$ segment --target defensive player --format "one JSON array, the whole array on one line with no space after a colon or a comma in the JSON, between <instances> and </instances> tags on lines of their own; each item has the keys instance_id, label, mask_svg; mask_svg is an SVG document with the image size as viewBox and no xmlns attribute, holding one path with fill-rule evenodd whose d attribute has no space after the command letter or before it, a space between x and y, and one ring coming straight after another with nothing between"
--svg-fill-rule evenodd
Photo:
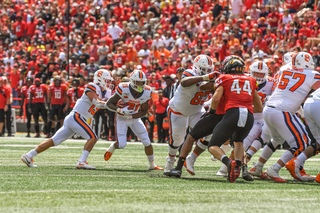
<instances>
[{"instance_id":1,"label":"defensive player","mask_svg":"<svg viewBox=\"0 0 320 213\"><path fill-rule=\"evenodd\" d=\"M252 106L253 103L256 112L262 112L263 107L260 98L256 89L256 80L249 76L243 75L244 67L242 63L238 60L232 60L225 66L224 73L227 75L221 75L215 82L216 89L212 99L211 106L212 110L216 109L222 97L224 97L226 113L221 122L219 122L213 131L212 137L209 143L208 148L209 152L216 158L221 160L228 168L228 178L229 182L233 182L240 176L240 169L244 155L243 141L247 136L251 129L254 121L253 114L254 110ZM235 160L230 160L223 151L220 146L226 142L230 137L234 143L234 152Z\"/></svg>"},{"instance_id":2,"label":"defensive player","mask_svg":"<svg viewBox=\"0 0 320 213\"><path fill-rule=\"evenodd\" d=\"M320 107L320 89L318 89L314 92L313 92L305 102L303 107L304 111L304 115L314 139L316 140L316 143L309 146L300 154L295 158L286 163L286 168L294 178L300 181L312 181L315 177L307 179L301 173L301 168L303 168L304 164L307 159L316 155L320 152L320 115L319 111ZM320 172L315 179L320 184ZM320 79L320 75L318 74L314 77Z\"/></svg>"},{"instance_id":3,"label":"defensive player","mask_svg":"<svg viewBox=\"0 0 320 213\"><path fill-rule=\"evenodd\" d=\"M277 182L288 182L281 178L278 173L281 168L285 166L286 163L294 157L299 155L305 148L310 141L305 127L299 118L295 114L311 89L316 89L320 87L320 75L316 72L312 71L314 62L310 53L300 52L294 55L292 59L292 66L285 66L281 68L277 79L276 80L276 85L273 93L270 97L263 112L264 119L271 133L273 140L265 146L257 163L254 167L254 171L250 170L250 174L257 175L261 174L264 165L275 151L277 146L285 141L290 145L290 149L283 154L277 162L266 170L266 174L271 178Z\"/></svg>"},{"instance_id":4,"label":"defensive player","mask_svg":"<svg viewBox=\"0 0 320 213\"><path fill-rule=\"evenodd\" d=\"M45 84L41 84L41 80L38 78L35 79L35 84L30 87L30 94L28 110L30 114L33 113L33 115L35 122L35 126L36 136L34 137L40 137L39 122L39 116L41 113L41 116L44 122L44 129L48 128L47 121L47 111L45 106L47 98L47 88Z\"/></svg>"},{"instance_id":5,"label":"defensive player","mask_svg":"<svg viewBox=\"0 0 320 213\"><path fill-rule=\"evenodd\" d=\"M87 85L85 89L84 93L81 97L77 102L71 113L65 118L63 126L55 133L53 137L43 142L34 149L20 158L28 167L38 167L33 164L33 157L42 152L53 146L57 146L69 138L76 133L80 135L87 140L87 141L84 147L84 150L79 160L76 165L76 169L97 169L94 167L89 165L86 160L88 156L98 139L97 137L91 128L86 122L86 120L92 118L95 113L99 108L100 106L104 106L106 103L100 100L103 96L106 90L107 90L112 79L110 72L106 70L99 70L94 73L94 82Z\"/></svg>"},{"instance_id":6,"label":"defensive player","mask_svg":"<svg viewBox=\"0 0 320 213\"><path fill-rule=\"evenodd\" d=\"M167 162L165 167L164 174L169 176L171 171L174 167L175 159L178 149L184 141L185 134L188 127L193 128L196 123L200 120L200 118L204 112L203 104L207 97L211 93L212 89L208 90L201 90L200 87L202 81L207 81L214 80L218 76L219 72L213 72L213 60L206 55L198 55L194 60L192 69L188 69L183 72L182 77L181 83L175 93L173 98L170 100L168 109L169 127L169 135L170 139L169 144L169 153L167 157Z\"/></svg>"},{"instance_id":7,"label":"defensive player","mask_svg":"<svg viewBox=\"0 0 320 213\"><path fill-rule=\"evenodd\" d=\"M132 72L130 79L130 83L120 83L116 89L116 93L107 101L107 106L109 110L116 111L115 123L116 135L116 142L110 145L110 146L105 153L104 158L107 162L109 160L116 149L122 149L126 147L127 141L126 135L128 127L130 127L136 136L140 139L142 143L145 147L145 153L147 156L149 163L148 170L163 170L163 168L155 165L154 160L153 148L149 139L147 130L144 124L140 118L146 115L148 111L149 107L149 100L152 96L152 92L150 87L146 85L147 78L143 72L139 70L136 70ZM121 108L116 106L120 99L128 106Z\"/></svg>"},{"instance_id":8,"label":"defensive player","mask_svg":"<svg viewBox=\"0 0 320 213\"><path fill-rule=\"evenodd\" d=\"M75 77L72 81L72 88L69 88L67 91L67 96L68 96L67 100L67 104L65 108L65 111L70 112L72 111L78 99L83 95L84 89L79 87L80 83L80 80L76 78Z\"/></svg>"},{"instance_id":9,"label":"defensive player","mask_svg":"<svg viewBox=\"0 0 320 213\"><path fill-rule=\"evenodd\" d=\"M67 102L67 93L68 87L64 84L62 84L62 81L60 76L56 76L52 85L50 85L48 89L49 93L49 103L48 103L50 107L49 118L49 123L47 133L47 138L51 137L51 132L54 133L54 128L52 128L52 126L53 120L55 116L57 117L56 128L56 130L58 130L64 117L64 109L65 105Z\"/></svg>"},{"instance_id":10,"label":"defensive player","mask_svg":"<svg viewBox=\"0 0 320 213\"><path fill-rule=\"evenodd\" d=\"M26 100L25 110L27 119L27 136L25 137L30 137L30 132L32 113L30 113L29 108L33 106L29 105L29 101L30 97L31 89L30 90L32 83L33 85L33 78L31 77L27 77L26 80L26 86L23 86L21 89L21 94L22 92L21 98L21 102L20 115L24 114L23 113L24 108L23 108L25 100ZM39 125L38 127L38 132L39 130Z\"/></svg>"}]
</instances>

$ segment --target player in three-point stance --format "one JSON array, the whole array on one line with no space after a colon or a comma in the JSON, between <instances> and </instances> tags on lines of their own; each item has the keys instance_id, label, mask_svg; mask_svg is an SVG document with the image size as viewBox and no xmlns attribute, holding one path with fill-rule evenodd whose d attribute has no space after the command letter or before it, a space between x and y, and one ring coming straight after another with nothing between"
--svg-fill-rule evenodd
<instances>
[{"instance_id":1,"label":"player in three-point stance","mask_svg":"<svg viewBox=\"0 0 320 213\"><path fill-rule=\"evenodd\" d=\"M54 134L52 138L46 140L39 145L28 153L22 156L21 159L28 167L38 167L33 164L33 157L42 152L53 146L57 146L69 138L76 133L78 134L87 140L82 154L79 160L76 165L76 168L81 169L97 169L94 167L89 165L86 160L88 156L98 139L98 138L91 128L85 121L92 118L95 113L99 108L105 106L105 102L100 101L108 89L112 80L111 73L107 70L99 70L94 73L94 79L93 83L89 83L86 87L84 93L81 97L76 103L72 111L65 119L62 127Z\"/></svg>"}]
</instances>

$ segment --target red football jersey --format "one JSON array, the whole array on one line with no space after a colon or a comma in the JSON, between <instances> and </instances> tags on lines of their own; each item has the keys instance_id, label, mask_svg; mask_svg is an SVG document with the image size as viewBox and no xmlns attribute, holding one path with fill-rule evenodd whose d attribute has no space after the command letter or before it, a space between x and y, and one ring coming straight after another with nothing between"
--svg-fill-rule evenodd
<instances>
[{"instance_id":1,"label":"red football jersey","mask_svg":"<svg viewBox=\"0 0 320 213\"><path fill-rule=\"evenodd\" d=\"M78 96L76 98L75 95L74 88L70 88L69 90L68 88L67 94L70 98L71 100L70 104L70 108L73 108L75 106L76 102L82 95L84 91L84 89L82 88L78 88L77 93Z\"/></svg>"},{"instance_id":2,"label":"red football jersey","mask_svg":"<svg viewBox=\"0 0 320 213\"><path fill-rule=\"evenodd\" d=\"M216 114L219 115L224 115L226 110L225 107L225 100L223 96L220 100L220 101L216 109Z\"/></svg>"},{"instance_id":3,"label":"red football jersey","mask_svg":"<svg viewBox=\"0 0 320 213\"><path fill-rule=\"evenodd\" d=\"M224 91L223 97L225 98L225 106L226 104L225 110L227 111L229 109L233 108L244 107L248 109L252 114L253 112L253 105L252 107L253 99L253 95L257 87L256 84L256 80L252 77L244 75L228 74L223 74L225 75L220 75L220 77L215 81L216 87L217 89L220 85L221 86L223 87Z\"/></svg>"},{"instance_id":4,"label":"red football jersey","mask_svg":"<svg viewBox=\"0 0 320 213\"><path fill-rule=\"evenodd\" d=\"M45 96L44 96L46 89L47 89L45 84L40 84L40 85L38 88L36 85L32 85L30 88L31 93L33 94L33 98L32 103L44 103L45 101Z\"/></svg>"},{"instance_id":5,"label":"red football jersey","mask_svg":"<svg viewBox=\"0 0 320 213\"><path fill-rule=\"evenodd\" d=\"M65 99L64 95L68 88L67 87L65 84L62 84L58 87L57 87L53 84L51 85L50 85L48 90L51 92L51 104L56 105L60 105L64 104Z\"/></svg>"},{"instance_id":6,"label":"red football jersey","mask_svg":"<svg viewBox=\"0 0 320 213\"><path fill-rule=\"evenodd\" d=\"M29 102L31 90L31 86L28 88L27 86L23 86L21 89L21 93L24 94L25 98L26 98L26 102L24 103L28 104Z\"/></svg>"},{"instance_id":7,"label":"red football jersey","mask_svg":"<svg viewBox=\"0 0 320 213\"><path fill-rule=\"evenodd\" d=\"M127 58L126 54L122 53L119 53L114 55L115 61L115 63L117 63L119 67L120 67L125 64L126 58Z\"/></svg>"}]
</instances>

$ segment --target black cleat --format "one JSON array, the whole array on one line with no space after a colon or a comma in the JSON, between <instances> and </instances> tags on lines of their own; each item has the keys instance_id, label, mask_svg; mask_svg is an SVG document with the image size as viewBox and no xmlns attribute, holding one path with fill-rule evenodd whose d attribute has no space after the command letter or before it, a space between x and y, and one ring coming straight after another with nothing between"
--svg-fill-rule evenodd
<instances>
[{"instance_id":1,"label":"black cleat","mask_svg":"<svg viewBox=\"0 0 320 213\"><path fill-rule=\"evenodd\" d=\"M178 170L174 168L175 169L170 170L169 174L170 172L170 175L168 176L173 177L180 178L182 173L182 171L180 170Z\"/></svg>"},{"instance_id":2,"label":"black cleat","mask_svg":"<svg viewBox=\"0 0 320 213\"><path fill-rule=\"evenodd\" d=\"M242 164L242 178L247 181L254 181L254 180L250 174L248 173L247 164Z\"/></svg>"},{"instance_id":3,"label":"black cleat","mask_svg":"<svg viewBox=\"0 0 320 213\"><path fill-rule=\"evenodd\" d=\"M26 137L30 137L30 136L29 132L26 136Z\"/></svg>"},{"instance_id":4,"label":"black cleat","mask_svg":"<svg viewBox=\"0 0 320 213\"><path fill-rule=\"evenodd\" d=\"M8 137L14 137L14 136L11 132L10 134L9 132Z\"/></svg>"},{"instance_id":5,"label":"black cleat","mask_svg":"<svg viewBox=\"0 0 320 213\"><path fill-rule=\"evenodd\" d=\"M40 134L38 132L35 136L35 138L40 138Z\"/></svg>"},{"instance_id":6,"label":"black cleat","mask_svg":"<svg viewBox=\"0 0 320 213\"><path fill-rule=\"evenodd\" d=\"M236 167L236 161L234 160L229 160L227 168L228 168L228 181L231 183L235 182L236 178L237 178L236 175L235 171Z\"/></svg>"}]
</instances>

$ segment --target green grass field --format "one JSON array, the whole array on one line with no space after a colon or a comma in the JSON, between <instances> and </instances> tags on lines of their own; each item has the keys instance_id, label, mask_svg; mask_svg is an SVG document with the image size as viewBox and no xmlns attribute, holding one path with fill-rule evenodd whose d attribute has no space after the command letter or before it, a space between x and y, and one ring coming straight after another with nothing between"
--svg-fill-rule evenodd
<instances>
[{"instance_id":1,"label":"green grass field","mask_svg":"<svg viewBox=\"0 0 320 213\"><path fill-rule=\"evenodd\" d=\"M320 184L315 182L309 183L301 183L293 180L286 170L282 169L280 173L290 183L283 184L275 183L271 180L262 181L257 179L253 182L246 182L240 178L234 183L228 183L226 179L219 177L215 175L222 163L210 161L210 155L207 151L196 160L196 175L192 176L184 170L181 179L165 177L162 171L147 171L148 164L142 144L129 143L125 149L117 151L107 163L103 158L104 152L110 143L100 140L89 156L88 161L91 165L96 166L98 170L75 170L75 165L81 154L85 142L81 140L70 140L35 157L37 168L29 168L20 161L20 157L41 142L44 139L6 138L0 138L0 212L122 212L231 212L319 212L320 198ZM156 164L165 167L168 146L155 144L154 147ZM308 160L305 166L306 172L316 176L320 170L319 156ZM277 151L267 164L265 168L271 165L279 158L283 151ZM260 151L251 161L257 161ZM253 167L251 162L249 168Z\"/></svg>"}]
</instances>

